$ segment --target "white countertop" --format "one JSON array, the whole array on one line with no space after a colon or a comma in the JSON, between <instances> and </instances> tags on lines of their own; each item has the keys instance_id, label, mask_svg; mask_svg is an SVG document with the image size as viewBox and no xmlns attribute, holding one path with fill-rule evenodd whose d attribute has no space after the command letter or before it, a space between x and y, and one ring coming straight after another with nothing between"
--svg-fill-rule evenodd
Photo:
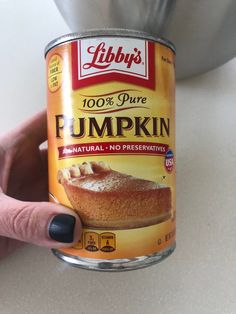
<instances>
[{"instance_id":1,"label":"white countertop","mask_svg":"<svg viewBox=\"0 0 236 314\"><path fill-rule=\"evenodd\" d=\"M223 66L202 76L179 82L177 88L177 249L168 259L161 263L146 269L122 273L101 273L82 270L71 267L55 258L49 250L28 245L0 262L0 314L52 313L61 314L67 313L92 314L108 313L142 314L236 314L236 149L236 58ZM51 0L45 0L39 4L37 0L8 1L0 0L1 41L0 62L0 92L1 96L0 117L0 132L6 131L28 116L45 106L45 70L43 50L48 41L69 31ZM215 52L209 51L213 57Z\"/></svg>"}]
</instances>

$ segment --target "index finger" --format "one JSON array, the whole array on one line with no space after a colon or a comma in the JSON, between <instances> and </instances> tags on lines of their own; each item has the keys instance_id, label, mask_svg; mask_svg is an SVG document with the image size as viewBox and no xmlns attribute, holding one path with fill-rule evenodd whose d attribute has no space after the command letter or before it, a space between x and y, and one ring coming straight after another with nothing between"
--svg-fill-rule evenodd
<instances>
[{"instance_id":1,"label":"index finger","mask_svg":"<svg viewBox=\"0 0 236 314\"><path fill-rule=\"evenodd\" d=\"M46 141L47 139L47 123L46 110L44 110L40 112L29 118L19 125L19 129L18 132L22 133L28 137L34 140L39 145Z\"/></svg>"},{"instance_id":2,"label":"index finger","mask_svg":"<svg viewBox=\"0 0 236 314\"><path fill-rule=\"evenodd\" d=\"M47 140L47 125L46 110L43 110L25 120L13 129L5 134L1 134L0 140L1 144L6 148L8 148L17 145L15 144L20 144L22 140L28 139L34 142L38 146Z\"/></svg>"}]
</instances>

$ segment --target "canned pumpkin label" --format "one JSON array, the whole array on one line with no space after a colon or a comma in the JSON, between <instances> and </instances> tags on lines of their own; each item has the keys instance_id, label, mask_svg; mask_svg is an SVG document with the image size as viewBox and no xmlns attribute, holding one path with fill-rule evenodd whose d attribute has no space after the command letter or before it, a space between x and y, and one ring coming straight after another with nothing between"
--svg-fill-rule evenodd
<instances>
[{"instance_id":1,"label":"canned pumpkin label","mask_svg":"<svg viewBox=\"0 0 236 314\"><path fill-rule=\"evenodd\" d=\"M174 244L175 238L175 92L174 53L169 47L159 42L136 38L104 36L73 40L52 48L47 54L48 104L49 186L50 200L72 208L79 214L83 223L83 234L81 240L72 248L59 249L61 253L85 258L106 259L122 259L148 255L163 251Z\"/></svg>"}]
</instances>

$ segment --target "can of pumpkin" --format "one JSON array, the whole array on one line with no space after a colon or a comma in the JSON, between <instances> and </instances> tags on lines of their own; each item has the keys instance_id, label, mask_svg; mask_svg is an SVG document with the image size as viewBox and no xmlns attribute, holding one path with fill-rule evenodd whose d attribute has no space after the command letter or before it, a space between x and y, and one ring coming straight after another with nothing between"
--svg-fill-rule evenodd
<instances>
[{"instance_id":1,"label":"can of pumpkin","mask_svg":"<svg viewBox=\"0 0 236 314\"><path fill-rule=\"evenodd\" d=\"M175 177L175 48L170 42L138 31L112 29L114 30L101 30L65 35L49 43L45 51L47 67L49 190L50 201L60 203L71 208L79 214L83 224L83 233L80 241L72 247L53 250L54 254L63 260L82 268L111 271L136 269L153 264L167 257L175 249L175 200L176 196Z\"/></svg>"}]
</instances>

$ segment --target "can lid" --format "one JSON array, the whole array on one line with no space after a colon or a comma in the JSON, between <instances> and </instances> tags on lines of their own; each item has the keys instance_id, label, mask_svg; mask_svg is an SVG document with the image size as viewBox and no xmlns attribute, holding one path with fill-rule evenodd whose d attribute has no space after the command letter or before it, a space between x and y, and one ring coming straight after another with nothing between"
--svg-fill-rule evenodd
<instances>
[{"instance_id":1,"label":"can lid","mask_svg":"<svg viewBox=\"0 0 236 314\"><path fill-rule=\"evenodd\" d=\"M57 38L48 43L48 44L45 48L45 58L47 54L53 47L54 47L74 40L93 37L103 37L101 36L108 37L124 37L137 38L144 39L160 43L166 46L171 49L175 54L176 50L176 49L173 43L166 39L161 37L157 37L153 36L148 33L135 30L125 29L107 28L103 28L105 29L92 29L87 31L81 32L77 32L64 35Z\"/></svg>"}]
</instances>

